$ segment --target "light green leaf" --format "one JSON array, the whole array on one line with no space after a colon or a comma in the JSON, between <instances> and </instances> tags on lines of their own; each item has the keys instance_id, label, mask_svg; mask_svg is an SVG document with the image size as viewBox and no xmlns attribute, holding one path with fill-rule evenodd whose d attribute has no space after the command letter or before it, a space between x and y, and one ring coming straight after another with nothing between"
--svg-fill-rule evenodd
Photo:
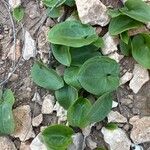
<instances>
[{"instance_id":1,"label":"light green leaf","mask_svg":"<svg viewBox=\"0 0 150 150\"><path fill-rule=\"evenodd\" d=\"M58 7L63 4L66 0L43 0L43 4L47 6L48 7L55 8L53 7Z\"/></svg>"},{"instance_id":2,"label":"light green leaf","mask_svg":"<svg viewBox=\"0 0 150 150\"><path fill-rule=\"evenodd\" d=\"M81 68L77 67L68 67L70 68L66 68L64 75L64 80L67 84L76 88L79 89L81 88L81 85L78 80L78 76L79 70Z\"/></svg>"},{"instance_id":3,"label":"light green leaf","mask_svg":"<svg viewBox=\"0 0 150 150\"><path fill-rule=\"evenodd\" d=\"M112 18L109 25L109 31L111 35L117 35L121 33L130 29L141 27L143 24L127 16L122 16L122 15L115 18Z\"/></svg>"},{"instance_id":4,"label":"light green leaf","mask_svg":"<svg viewBox=\"0 0 150 150\"><path fill-rule=\"evenodd\" d=\"M108 15L112 18L118 17L119 16L123 14L117 9L109 9L108 11Z\"/></svg>"},{"instance_id":5,"label":"light green leaf","mask_svg":"<svg viewBox=\"0 0 150 150\"><path fill-rule=\"evenodd\" d=\"M7 91L6 89L2 95L2 99L0 99L0 135L11 134L14 132L15 128L15 124L12 111L12 107L14 103L15 99L14 100L14 96L11 90L9 89L7 89Z\"/></svg>"},{"instance_id":6,"label":"light green leaf","mask_svg":"<svg viewBox=\"0 0 150 150\"><path fill-rule=\"evenodd\" d=\"M82 128L86 127L89 123L89 119L87 118L87 114L91 108L92 106L89 100L84 98L79 98L73 105L69 107L67 114L67 116L69 124L75 127L78 127Z\"/></svg>"},{"instance_id":7,"label":"light green leaf","mask_svg":"<svg viewBox=\"0 0 150 150\"><path fill-rule=\"evenodd\" d=\"M98 48L99 48L102 47L100 48L104 47L104 42L102 38L101 37L97 37L99 38L91 44L95 46Z\"/></svg>"},{"instance_id":8,"label":"light green leaf","mask_svg":"<svg viewBox=\"0 0 150 150\"><path fill-rule=\"evenodd\" d=\"M33 66L31 71L31 75L34 82L38 85L46 89L53 90L57 90L63 87L64 85L64 83L61 77L52 69L50 69L44 65L44 64L40 62L36 62Z\"/></svg>"},{"instance_id":9,"label":"light green leaf","mask_svg":"<svg viewBox=\"0 0 150 150\"><path fill-rule=\"evenodd\" d=\"M88 118L90 121L90 123L99 122L97 121L102 121L108 114L111 110L112 106L112 95L109 93L107 93L105 94L98 98L98 99L93 105L91 109L88 114Z\"/></svg>"},{"instance_id":10,"label":"light green leaf","mask_svg":"<svg viewBox=\"0 0 150 150\"><path fill-rule=\"evenodd\" d=\"M133 0L127 0L125 4L125 8L124 9L120 9L121 12L126 15L136 20L141 22L146 23L150 22L150 6L143 1L141 0L135 0L137 1Z\"/></svg>"},{"instance_id":11,"label":"light green leaf","mask_svg":"<svg viewBox=\"0 0 150 150\"><path fill-rule=\"evenodd\" d=\"M53 8L47 8L47 16L51 18L58 18L61 14L61 8L59 7L54 7L56 8L51 9Z\"/></svg>"},{"instance_id":12,"label":"light green leaf","mask_svg":"<svg viewBox=\"0 0 150 150\"><path fill-rule=\"evenodd\" d=\"M112 122L109 123L104 127L109 130L114 130L118 128L117 124Z\"/></svg>"},{"instance_id":13,"label":"light green leaf","mask_svg":"<svg viewBox=\"0 0 150 150\"><path fill-rule=\"evenodd\" d=\"M138 35L133 38L132 43L132 54L134 58L139 64L148 69L150 69L150 35L146 34L140 34L142 35Z\"/></svg>"},{"instance_id":14,"label":"light green leaf","mask_svg":"<svg viewBox=\"0 0 150 150\"><path fill-rule=\"evenodd\" d=\"M49 31L48 35L48 39L51 43L56 44L63 45L71 47L80 47L91 44L92 43L98 39L98 36L97 36L94 28L89 25L84 25L82 24L78 21L70 20L71 21L66 21L62 23L60 23L55 26Z\"/></svg>"},{"instance_id":15,"label":"light green leaf","mask_svg":"<svg viewBox=\"0 0 150 150\"><path fill-rule=\"evenodd\" d=\"M121 39L124 43L128 44L130 38L127 31L123 32L120 34Z\"/></svg>"},{"instance_id":16,"label":"light green leaf","mask_svg":"<svg viewBox=\"0 0 150 150\"><path fill-rule=\"evenodd\" d=\"M71 62L71 56L69 50L70 48L66 46L59 45L54 45L53 43L51 47L53 48L51 49L53 54L57 61L66 66L70 66Z\"/></svg>"},{"instance_id":17,"label":"light green leaf","mask_svg":"<svg viewBox=\"0 0 150 150\"><path fill-rule=\"evenodd\" d=\"M98 56L88 60L82 65L80 70L79 73L79 78L78 78L81 85L85 90L93 94L97 95L101 95L107 92L110 92L116 90L119 85L119 65L116 61L104 56Z\"/></svg>"},{"instance_id":18,"label":"light green leaf","mask_svg":"<svg viewBox=\"0 0 150 150\"><path fill-rule=\"evenodd\" d=\"M47 127L42 133L41 138L42 142L47 146L48 150L50 149L55 150L66 150L67 147L72 143L72 139L71 136L73 135L74 131L69 127L62 125L54 125Z\"/></svg>"},{"instance_id":19,"label":"light green leaf","mask_svg":"<svg viewBox=\"0 0 150 150\"><path fill-rule=\"evenodd\" d=\"M24 9L20 6L15 8L14 8L13 12L13 16L15 20L19 22L23 19L24 15Z\"/></svg>"},{"instance_id":20,"label":"light green leaf","mask_svg":"<svg viewBox=\"0 0 150 150\"><path fill-rule=\"evenodd\" d=\"M56 91L55 92L55 96L60 105L65 109L68 109L78 98L78 91L74 88L70 86L67 85L62 88Z\"/></svg>"}]
</instances>

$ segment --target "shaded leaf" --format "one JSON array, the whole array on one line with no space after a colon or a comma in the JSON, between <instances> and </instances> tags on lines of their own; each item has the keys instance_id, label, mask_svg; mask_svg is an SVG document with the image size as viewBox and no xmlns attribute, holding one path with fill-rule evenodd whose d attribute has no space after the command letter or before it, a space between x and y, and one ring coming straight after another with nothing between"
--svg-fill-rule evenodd
<instances>
[{"instance_id":1,"label":"shaded leaf","mask_svg":"<svg viewBox=\"0 0 150 150\"><path fill-rule=\"evenodd\" d=\"M66 0L43 0L43 4L47 6L48 7L55 8L53 7L58 7L63 4Z\"/></svg>"},{"instance_id":2,"label":"shaded leaf","mask_svg":"<svg viewBox=\"0 0 150 150\"><path fill-rule=\"evenodd\" d=\"M59 7L55 8L51 9L53 8L47 8L47 16L53 18L58 18L61 14L61 8Z\"/></svg>"},{"instance_id":3,"label":"shaded leaf","mask_svg":"<svg viewBox=\"0 0 150 150\"><path fill-rule=\"evenodd\" d=\"M75 5L75 0L66 0L65 4L71 7Z\"/></svg>"},{"instance_id":4,"label":"shaded leaf","mask_svg":"<svg viewBox=\"0 0 150 150\"><path fill-rule=\"evenodd\" d=\"M132 52L131 41L131 39L129 39L129 43L127 44L122 41L120 41L120 46L119 44L120 48L120 49L123 55L128 56L130 56Z\"/></svg>"},{"instance_id":5,"label":"shaded leaf","mask_svg":"<svg viewBox=\"0 0 150 150\"><path fill-rule=\"evenodd\" d=\"M124 43L128 44L130 38L127 31L126 32L122 32L120 35L121 39Z\"/></svg>"}]
</instances>

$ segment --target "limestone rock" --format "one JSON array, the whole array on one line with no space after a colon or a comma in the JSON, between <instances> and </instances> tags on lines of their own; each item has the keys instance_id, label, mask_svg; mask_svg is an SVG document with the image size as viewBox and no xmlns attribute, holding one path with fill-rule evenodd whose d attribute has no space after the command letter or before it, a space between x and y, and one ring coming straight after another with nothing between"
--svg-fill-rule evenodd
<instances>
[{"instance_id":1,"label":"limestone rock","mask_svg":"<svg viewBox=\"0 0 150 150\"><path fill-rule=\"evenodd\" d=\"M129 123L133 125L133 127L131 131L131 135L130 136L134 143L138 144L146 142L149 142L150 140L150 117L144 117L140 119L139 116L135 116L131 118L129 122Z\"/></svg>"},{"instance_id":2,"label":"limestone rock","mask_svg":"<svg viewBox=\"0 0 150 150\"><path fill-rule=\"evenodd\" d=\"M88 147L92 150L96 148L97 148L97 143L92 140L91 137L92 136L88 136L86 139L86 143Z\"/></svg>"},{"instance_id":3,"label":"limestone rock","mask_svg":"<svg viewBox=\"0 0 150 150\"><path fill-rule=\"evenodd\" d=\"M113 100L112 107L113 108L114 108L118 106L118 102L114 101Z\"/></svg>"},{"instance_id":4,"label":"limestone rock","mask_svg":"<svg viewBox=\"0 0 150 150\"><path fill-rule=\"evenodd\" d=\"M119 63L120 61L124 56L122 55L120 55L116 52L109 54L108 57L115 60L115 61Z\"/></svg>"},{"instance_id":5,"label":"limestone rock","mask_svg":"<svg viewBox=\"0 0 150 150\"><path fill-rule=\"evenodd\" d=\"M99 0L75 0L76 2L77 9L79 17L82 23L85 24L90 23L88 24L95 25L106 26L109 22L110 19L107 13L107 7Z\"/></svg>"},{"instance_id":6,"label":"limestone rock","mask_svg":"<svg viewBox=\"0 0 150 150\"><path fill-rule=\"evenodd\" d=\"M130 150L131 141L129 139L125 133L122 129L118 128L114 130L109 130L104 127L102 129L102 134L103 132L105 142L109 144L110 150Z\"/></svg>"},{"instance_id":7,"label":"limestone rock","mask_svg":"<svg viewBox=\"0 0 150 150\"><path fill-rule=\"evenodd\" d=\"M3 150L17 150L14 144L9 138L5 137L0 137L0 149Z\"/></svg>"},{"instance_id":8,"label":"limestone rock","mask_svg":"<svg viewBox=\"0 0 150 150\"><path fill-rule=\"evenodd\" d=\"M43 119L43 115L41 114L39 114L39 115L32 119L32 125L36 127L40 125L42 123Z\"/></svg>"},{"instance_id":9,"label":"limestone rock","mask_svg":"<svg viewBox=\"0 0 150 150\"><path fill-rule=\"evenodd\" d=\"M12 9L13 9L21 5L21 0L9 0L9 4Z\"/></svg>"},{"instance_id":10,"label":"limestone rock","mask_svg":"<svg viewBox=\"0 0 150 150\"><path fill-rule=\"evenodd\" d=\"M127 121L127 119L118 112L116 111L112 111L108 114L107 119L108 117L108 122L113 122L122 123L126 123Z\"/></svg>"},{"instance_id":11,"label":"limestone rock","mask_svg":"<svg viewBox=\"0 0 150 150\"><path fill-rule=\"evenodd\" d=\"M134 93L138 93L138 92L141 88L149 79L149 75L148 70L144 68L138 64L135 64L133 72L133 76L132 80L131 80L129 85L131 89L132 89Z\"/></svg>"},{"instance_id":12,"label":"limestone rock","mask_svg":"<svg viewBox=\"0 0 150 150\"><path fill-rule=\"evenodd\" d=\"M127 72L121 77L120 81L120 85L122 85L126 83L132 79L133 75L132 73L128 72Z\"/></svg>"},{"instance_id":13,"label":"limestone rock","mask_svg":"<svg viewBox=\"0 0 150 150\"><path fill-rule=\"evenodd\" d=\"M25 141L31 138L35 137L35 133L33 131L31 123L31 110L29 105L26 105L18 107L17 108L13 110L14 117L16 124L15 132L14 132L13 136L17 138L18 137L21 141Z\"/></svg>"}]
</instances>

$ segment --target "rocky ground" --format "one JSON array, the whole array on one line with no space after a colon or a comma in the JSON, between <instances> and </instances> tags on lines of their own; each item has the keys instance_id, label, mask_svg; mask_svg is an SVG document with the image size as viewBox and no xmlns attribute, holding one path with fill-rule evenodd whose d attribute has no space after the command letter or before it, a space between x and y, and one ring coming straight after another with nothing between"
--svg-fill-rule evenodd
<instances>
[{"instance_id":1,"label":"rocky ground","mask_svg":"<svg viewBox=\"0 0 150 150\"><path fill-rule=\"evenodd\" d=\"M22 5L25 9L25 16L21 24L13 21L7 1L0 0L0 82L1 86L13 89L16 99L13 111L16 122L16 129L13 135L4 137L0 137L0 150L46 150L45 146L38 139L40 131L42 131L47 125L58 123L66 123L66 111L56 103L53 94L49 91L44 90L38 87L32 82L30 73L31 67L35 59L40 59L51 67L55 67L60 74L63 72L64 67L60 65L58 66L51 54L49 43L47 41L47 33L48 29L54 26L62 17L71 15L72 10L66 8L61 17L57 20L53 20L46 16L46 10L43 6L42 3L36 0L22 0ZM118 46L118 39L111 37L107 31L107 26L110 20L106 12L108 7L116 8L121 6L123 2L116 0L90 0L76 0L77 7L80 19L84 23L91 23L96 29L98 34L103 37L106 46L102 49L102 53L114 59L120 63L121 75L120 87L116 92L112 110L104 121L100 123L97 123L85 129L82 135L79 131L73 136L74 146L76 145L76 150L82 150L82 146L87 150L92 150L98 147L105 147L106 149L117 150L129 150L130 148L133 150L150 150L150 94L149 90L150 88L149 71L143 68L134 61L133 58L125 57L120 53ZM119 128L113 131L111 131L102 126L107 122L115 122L118 124ZM72 145L70 149L75 150ZM87 139L84 141L84 136Z\"/></svg>"}]
</instances>

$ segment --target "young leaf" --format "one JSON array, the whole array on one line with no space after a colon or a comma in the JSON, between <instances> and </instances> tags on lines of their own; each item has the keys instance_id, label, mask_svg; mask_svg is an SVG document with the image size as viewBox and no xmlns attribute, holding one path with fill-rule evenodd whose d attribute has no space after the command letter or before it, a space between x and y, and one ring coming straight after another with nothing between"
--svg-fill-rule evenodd
<instances>
[{"instance_id":1,"label":"young leaf","mask_svg":"<svg viewBox=\"0 0 150 150\"><path fill-rule=\"evenodd\" d=\"M57 61L66 66L70 66L71 62L71 56L69 50L70 48L66 46L59 45L54 45L53 43L51 47L53 48L51 49L53 54Z\"/></svg>"},{"instance_id":2,"label":"young leaf","mask_svg":"<svg viewBox=\"0 0 150 150\"><path fill-rule=\"evenodd\" d=\"M126 32L122 32L120 35L121 40L125 43L128 44L130 38L127 31Z\"/></svg>"},{"instance_id":3,"label":"young leaf","mask_svg":"<svg viewBox=\"0 0 150 150\"><path fill-rule=\"evenodd\" d=\"M135 0L137 1L133 0L127 0L125 4L125 8L124 9L120 9L121 12L126 15L134 19L135 20L145 23L146 23L150 22L150 6L143 1L141 0Z\"/></svg>"},{"instance_id":4,"label":"young leaf","mask_svg":"<svg viewBox=\"0 0 150 150\"><path fill-rule=\"evenodd\" d=\"M87 114L91 108L92 106L89 100L84 98L79 98L73 105L69 107L67 115L68 120L69 124L75 127L79 127L82 128L86 127L89 123L89 119L87 118Z\"/></svg>"},{"instance_id":5,"label":"young leaf","mask_svg":"<svg viewBox=\"0 0 150 150\"><path fill-rule=\"evenodd\" d=\"M148 69L150 69L150 35L146 34L140 34L142 35L138 35L133 38L132 43L132 54L135 60L144 67Z\"/></svg>"},{"instance_id":6,"label":"young leaf","mask_svg":"<svg viewBox=\"0 0 150 150\"><path fill-rule=\"evenodd\" d=\"M51 9L53 8L47 8L47 16L51 18L58 18L61 14L61 8L60 7L56 7L56 8Z\"/></svg>"},{"instance_id":7,"label":"young leaf","mask_svg":"<svg viewBox=\"0 0 150 150\"><path fill-rule=\"evenodd\" d=\"M79 78L78 78L81 85L85 90L93 94L97 95L101 95L107 92L110 92L116 89L119 85L119 65L116 61L104 56L96 56L98 57L94 57L86 61L81 67L79 73Z\"/></svg>"},{"instance_id":8,"label":"young leaf","mask_svg":"<svg viewBox=\"0 0 150 150\"><path fill-rule=\"evenodd\" d=\"M56 91L55 92L55 96L60 105L65 109L68 109L78 98L78 91L74 88L70 86L67 85L62 88Z\"/></svg>"},{"instance_id":9,"label":"young leaf","mask_svg":"<svg viewBox=\"0 0 150 150\"><path fill-rule=\"evenodd\" d=\"M120 48L120 49L123 55L128 56L130 56L132 52L131 41L131 40L130 38L128 43L129 44L127 44L122 41L120 41L120 46L119 44Z\"/></svg>"},{"instance_id":10,"label":"young leaf","mask_svg":"<svg viewBox=\"0 0 150 150\"><path fill-rule=\"evenodd\" d=\"M105 128L110 130L114 130L118 128L117 124L116 124L112 122L108 123L105 127Z\"/></svg>"},{"instance_id":11,"label":"young leaf","mask_svg":"<svg viewBox=\"0 0 150 150\"><path fill-rule=\"evenodd\" d=\"M47 6L48 7L55 8L53 7L58 7L63 4L66 0L43 0L43 4Z\"/></svg>"},{"instance_id":12,"label":"young leaf","mask_svg":"<svg viewBox=\"0 0 150 150\"><path fill-rule=\"evenodd\" d=\"M84 25L82 24L78 21L70 20L71 21L66 21L62 23L60 23L55 26L49 31L48 35L48 39L51 43L56 44L63 45L71 47L80 47L91 44L92 43L98 39L98 36L97 36L94 28L89 25Z\"/></svg>"},{"instance_id":13,"label":"young leaf","mask_svg":"<svg viewBox=\"0 0 150 150\"><path fill-rule=\"evenodd\" d=\"M122 15L115 18L112 18L109 25L109 31L111 35L117 35L121 33L130 29L141 27L143 24L127 16Z\"/></svg>"},{"instance_id":14,"label":"young leaf","mask_svg":"<svg viewBox=\"0 0 150 150\"><path fill-rule=\"evenodd\" d=\"M24 15L24 9L20 6L15 8L14 8L13 12L13 16L15 20L19 22L23 19Z\"/></svg>"},{"instance_id":15,"label":"young leaf","mask_svg":"<svg viewBox=\"0 0 150 150\"><path fill-rule=\"evenodd\" d=\"M66 150L67 147L72 143L72 139L71 136L73 135L74 131L69 127L62 125L53 125L48 127L42 132L41 139L47 147L48 149L57 150Z\"/></svg>"},{"instance_id":16,"label":"young leaf","mask_svg":"<svg viewBox=\"0 0 150 150\"><path fill-rule=\"evenodd\" d=\"M99 122L97 121L102 121L108 114L111 110L112 106L112 95L109 93L107 93L105 94L98 98L98 99L93 105L91 109L88 114L88 118L90 121L90 123Z\"/></svg>"},{"instance_id":17,"label":"young leaf","mask_svg":"<svg viewBox=\"0 0 150 150\"><path fill-rule=\"evenodd\" d=\"M66 68L64 75L64 79L67 84L74 87L78 89L82 88L81 85L78 80L78 76L79 70L81 68L77 67L68 67L70 68Z\"/></svg>"},{"instance_id":18,"label":"young leaf","mask_svg":"<svg viewBox=\"0 0 150 150\"><path fill-rule=\"evenodd\" d=\"M10 89L7 89L7 91L6 89L2 95L2 99L0 99L0 135L9 134L13 133L15 128L15 124L12 111L12 107L14 103L15 100L12 92Z\"/></svg>"},{"instance_id":19,"label":"young leaf","mask_svg":"<svg viewBox=\"0 0 150 150\"><path fill-rule=\"evenodd\" d=\"M40 62L36 62L33 66L31 70L31 75L34 82L38 85L44 88L51 90L57 90L63 87L64 85L64 83L61 77L52 69L50 69L44 65L44 64Z\"/></svg>"}]
</instances>

